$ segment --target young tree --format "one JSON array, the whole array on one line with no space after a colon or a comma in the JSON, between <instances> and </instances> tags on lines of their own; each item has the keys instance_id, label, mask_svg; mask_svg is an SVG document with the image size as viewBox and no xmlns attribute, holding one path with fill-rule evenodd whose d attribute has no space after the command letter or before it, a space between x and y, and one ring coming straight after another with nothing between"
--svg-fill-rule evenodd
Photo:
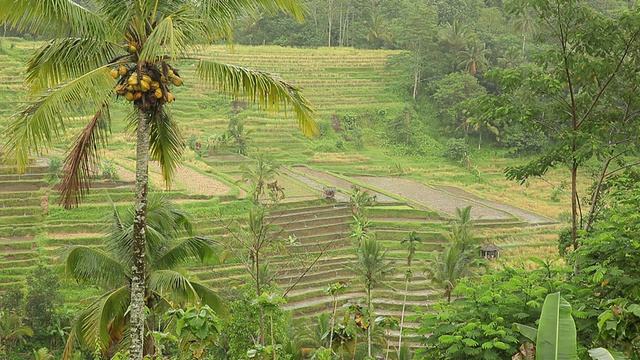
<instances>
[{"instance_id":1,"label":"young tree","mask_svg":"<svg viewBox=\"0 0 640 360\"><path fill-rule=\"evenodd\" d=\"M27 278L27 294L25 298L25 314L29 322L27 322L37 335L49 335L47 332L53 321L56 306L60 304L62 300L59 290L59 283L57 275L53 273L50 269L40 263Z\"/></svg>"},{"instance_id":2,"label":"young tree","mask_svg":"<svg viewBox=\"0 0 640 360\"><path fill-rule=\"evenodd\" d=\"M578 247L578 232L581 227L586 230L590 228L603 182L611 175L621 170L637 164L636 159L629 159L637 150L639 103L637 99L640 91L637 85L637 57L633 56L640 45L640 30L636 25L640 14L636 11L627 12L615 18L595 11L588 3L576 0L519 0L511 2L508 9L512 14L519 15L532 11L542 26L540 30L549 41L546 52L537 58L537 68L528 68L521 72L505 71L499 77L503 86L518 104L508 103L506 107L500 107L500 112L506 114L505 109L518 107L525 110L522 121L538 128L544 128L554 137L555 145L540 158L524 166L506 168L507 178L524 182L530 177L544 175L549 169L561 164L568 168L571 180L572 241L574 250ZM590 211L584 215L578 191L580 171L591 159L597 160L596 185L592 195Z\"/></svg>"},{"instance_id":3,"label":"young tree","mask_svg":"<svg viewBox=\"0 0 640 360\"><path fill-rule=\"evenodd\" d=\"M135 210L131 208L125 213L114 210L112 222L104 249L80 245L72 246L68 251L64 259L67 273L77 281L93 283L106 289L106 294L97 297L78 315L70 331L63 357L68 359L76 345L93 349L98 345L101 352L106 353L119 343L128 341L123 336L126 332L127 324L132 321L129 309L131 298L131 260L129 256L134 245L134 224ZM176 240L186 235L191 236L191 224L185 213L178 210L161 197L153 196L149 198L146 227L147 239L145 252L147 264L144 276L147 280L144 297L144 306L152 311L147 328L155 330L157 325L154 320L156 313L162 313L172 307L171 303L201 303L214 309L218 315L225 316L227 311L221 299L209 288L188 278L179 271L179 267L194 259L202 261L213 259L215 255L214 250L206 240L196 237L192 237L176 244ZM153 352L153 344L149 340L145 345L145 355Z\"/></svg>"},{"instance_id":4,"label":"young tree","mask_svg":"<svg viewBox=\"0 0 640 360\"><path fill-rule=\"evenodd\" d=\"M451 224L451 232L446 234L448 241L441 252L435 251L431 254L431 258L426 271L434 282L439 285L445 290L444 295L450 303L452 293L460 279L474 274L480 263L477 242L478 239L473 235L473 222L471 216L471 205L462 209L456 208L457 219Z\"/></svg>"},{"instance_id":5,"label":"young tree","mask_svg":"<svg viewBox=\"0 0 640 360\"><path fill-rule=\"evenodd\" d=\"M400 357L400 350L402 347L402 334L404 323L408 286L411 281L412 277L412 271L411 269L412 261L418 246L423 240L418 236L415 230L409 233L408 237L401 240L401 244L404 244L407 248L408 253L407 256L407 269L405 275L405 292L403 296L403 301L400 321L399 326L398 353L398 357Z\"/></svg>"},{"instance_id":6,"label":"young tree","mask_svg":"<svg viewBox=\"0 0 640 360\"><path fill-rule=\"evenodd\" d=\"M192 48L229 35L234 18L245 11L262 10L272 13L283 10L301 21L304 10L298 0L240 0L231 2L178 0L164 1L153 0L119 1L95 0L82 5L72 0L24 1L0 0L0 22L18 30L54 37L37 51L28 63L26 82L31 93L39 95L16 118L8 128L4 150L8 163L16 165L21 173L29 163L29 150L33 149L38 153L60 137L68 117L89 113L91 119L76 141L65 162L65 174L61 182L62 202L67 207L75 205L89 188L90 169L97 164L99 145L105 142L110 120L109 110L114 93L123 96L132 103L129 121L136 130L136 169L134 238L132 250L131 293L131 359L142 360L144 335L145 253L149 157L160 162L165 180L169 184L184 147L179 131L165 106L175 99L170 87L182 85L182 80L172 63L186 56ZM296 87L271 74L203 59L196 62L197 73L208 84L231 96L241 96L258 103L264 108L276 111L281 103L292 105L303 132L310 135L315 131L312 106Z\"/></svg>"},{"instance_id":7,"label":"young tree","mask_svg":"<svg viewBox=\"0 0 640 360\"><path fill-rule=\"evenodd\" d=\"M246 219L246 224L243 224L239 230L234 230L231 224L225 224L223 225L229 232L232 237L231 241L222 241L218 243L241 262L251 279L253 289L256 298L259 298L272 282L274 275L270 267L269 258L276 254L281 254L285 251L283 239L280 237L282 230L275 230L267 216L267 212L264 207L256 206L250 209ZM265 335L264 314L261 308L260 313L259 344L265 346Z\"/></svg>"},{"instance_id":8,"label":"young tree","mask_svg":"<svg viewBox=\"0 0 640 360\"><path fill-rule=\"evenodd\" d=\"M458 59L462 61L458 64L458 68L467 70L472 76L476 76L477 72L484 70L488 65L487 56L490 54L490 50L486 48L486 44L477 40L466 45L464 49L459 51L457 54Z\"/></svg>"},{"instance_id":9,"label":"young tree","mask_svg":"<svg viewBox=\"0 0 640 360\"><path fill-rule=\"evenodd\" d=\"M338 299L338 295L345 292L347 286L346 282L341 281L336 283L332 284L325 288L324 292L332 297L333 303L333 307L331 315L329 335L329 341L328 348L332 349L333 346L334 328L335 330Z\"/></svg>"},{"instance_id":10,"label":"young tree","mask_svg":"<svg viewBox=\"0 0 640 360\"><path fill-rule=\"evenodd\" d=\"M467 121L472 105L467 100L479 97L487 93L486 89L479 83L477 78L466 72L458 72L447 75L443 78L433 82L434 91L433 99L438 108L438 113L447 131L452 133L461 128L466 135L468 131L468 125Z\"/></svg>"},{"instance_id":11,"label":"young tree","mask_svg":"<svg viewBox=\"0 0 640 360\"><path fill-rule=\"evenodd\" d=\"M271 348L272 352L273 360L277 360L277 351L276 342L274 334L274 323L273 316L274 312L280 309L281 304L285 304L286 302L284 298L277 294L271 293L263 293L254 300L254 305L256 305L261 309L261 313L263 313L269 316L270 324L270 328Z\"/></svg>"},{"instance_id":12,"label":"young tree","mask_svg":"<svg viewBox=\"0 0 640 360\"><path fill-rule=\"evenodd\" d=\"M367 301L368 324L367 331L368 356L372 357L372 345L371 336L373 325L373 298L372 291L375 286L383 281L386 276L390 273L392 268L391 264L386 258L386 251L374 238L368 238L361 241L358 251L356 264L351 268L353 272L363 280Z\"/></svg>"},{"instance_id":13,"label":"young tree","mask_svg":"<svg viewBox=\"0 0 640 360\"><path fill-rule=\"evenodd\" d=\"M436 37L437 14L435 8L425 1L404 1L400 3L404 15L395 20L394 35L395 43L401 48L410 51L411 55L408 62L411 70L409 73L412 75L412 98L416 101L423 78L431 76L438 70L441 63L439 60Z\"/></svg>"},{"instance_id":14,"label":"young tree","mask_svg":"<svg viewBox=\"0 0 640 360\"><path fill-rule=\"evenodd\" d=\"M11 346L15 343L21 341L25 341L25 337L29 336L30 337L34 335L33 331L29 326L23 325L21 317L14 313L4 310L0 312L0 354L7 356L11 351Z\"/></svg>"},{"instance_id":15,"label":"young tree","mask_svg":"<svg viewBox=\"0 0 640 360\"><path fill-rule=\"evenodd\" d=\"M249 183L251 187L250 194L254 204L258 205L261 197L265 194L268 182L274 179L279 173L280 164L277 163L271 160L263 154L261 154L254 158L251 164L242 166L242 181Z\"/></svg>"}]
</instances>

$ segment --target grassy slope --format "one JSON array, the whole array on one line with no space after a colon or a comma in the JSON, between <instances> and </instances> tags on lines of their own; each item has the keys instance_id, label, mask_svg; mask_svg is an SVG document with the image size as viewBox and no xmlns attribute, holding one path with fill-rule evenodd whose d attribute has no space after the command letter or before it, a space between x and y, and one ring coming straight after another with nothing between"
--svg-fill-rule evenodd
<instances>
[{"instance_id":1,"label":"grassy slope","mask_svg":"<svg viewBox=\"0 0 640 360\"><path fill-rule=\"evenodd\" d=\"M262 113L256 106L250 105L237 114L251 131L249 153L263 152L286 164L305 164L314 169L346 174L388 175L391 164L399 164L408 178L425 183L460 186L477 195L511 204L555 218L568 209L566 197L561 197L559 202L550 201L551 187L543 181L531 181L526 188L505 180L502 171L504 166L519 163L523 160L503 158L493 150L484 150L472 155L472 171L439 158L435 153L423 158L396 157L382 143L380 134L385 130L384 121L375 122L364 116L357 116L364 130L365 146L360 150L330 131L325 137L309 140L300 134L292 116ZM303 87L306 95L317 105L320 121L330 123L332 116L359 115L369 112L386 113L388 119L400 113L407 103L394 94L394 78L401 74L387 72L383 63L391 52L347 49L292 49L276 47L236 47L233 52L221 45L201 50L211 59L276 72L286 79ZM20 283L20 275L32 267L39 258L49 259L56 256L54 249L61 245L72 243L100 244L100 237L96 219L109 210L108 199L98 194L90 198L82 208L68 213L53 207L48 215L37 211L40 197L46 193L40 192L26 196L34 199L28 205L35 209L38 219L27 224L25 232L35 235L34 239L16 241L13 252L0 255L11 262L9 270L0 272L1 282ZM208 89L196 80L192 64L184 63L180 67L186 85L176 90L177 101L171 105L171 109L186 138L206 143L209 136L225 132L232 111L229 100ZM550 256L555 253L553 229L503 229L487 227L478 230L480 236L504 247L503 260L517 262L529 255ZM25 99L22 87L22 65L36 44L9 39L4 45L8 55L0 55L0 101L0 129L4 129L13 108ZM177 192L173 196L180 199L182 206L193 214L201 232L211 234L221 232L212 221L215 213L242 214L247 206L242 203L233 203L220 207L217 200L205 201L189 199L176 184ZM113 135L106 156L129 169L134 155L130 135L123 131L124 126L120 120L126 113L127 105L119 101L113 105ZM242 194L233 183L239 176L239 163L200 158L188 150L184 158L189 167L234 186L233 194ZM401 263L406 255L398 241L404 237L404 231L380 233L378 237L390 249L389 256ZM82 121L74 121L56 147L56 151L63 152L82 125ZM306 284L311 290L295 297L296 302L322 295L319 290L332 278ZM301 198L318 195L290 179L285 188ZM210 268L196 270L204 278L221 274L239 274L231 265L212 272ZM424 227L425 233L433 232L436 239L446 226L436 224ZM416 258L421 259L438 244L427 246ZM552 172L548 179L558 184L561 172ZM69 291L70 298L75 299L83 296L77 290ZM161 183L156 172L152 177L153 184L159 187ZM344 256L345 249L332 253L332 257ZM113 197L126 200L126 190ZM376 216L385 219L385 211L379 211ZM336 149L337 142L345 144L343 149ZM401 279L393 286L402 287ZM318 310L309 306L307 313ZM401 228L408 225L399 223L394 225ZM425 124L434 119L421 119Z\"/></svg>"}]
</instances>

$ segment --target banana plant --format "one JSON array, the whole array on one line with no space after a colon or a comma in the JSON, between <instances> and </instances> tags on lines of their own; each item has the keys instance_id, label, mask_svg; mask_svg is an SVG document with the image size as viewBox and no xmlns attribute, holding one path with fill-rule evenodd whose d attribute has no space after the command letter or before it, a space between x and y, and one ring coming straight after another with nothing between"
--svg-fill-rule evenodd
<instances>
[{"instance_id":1,"label":"banana plant","mask_svg":"<svg viewBox=\"0 0 640 360\"><path fill-rule=\"evenodd\" d=\"M571 305L558 293L548 294L544 302L541 315L539 321L539 325L537 329L532 327L520 324L516 324L517 329L525 336L536 344L536 360L577 360L577 337L575 323L571 314L572 310ZM589 350L589 355L596 360L625 360L629 358L620 353L601 348L597 348Z\"/></svg>"}]
</instances>

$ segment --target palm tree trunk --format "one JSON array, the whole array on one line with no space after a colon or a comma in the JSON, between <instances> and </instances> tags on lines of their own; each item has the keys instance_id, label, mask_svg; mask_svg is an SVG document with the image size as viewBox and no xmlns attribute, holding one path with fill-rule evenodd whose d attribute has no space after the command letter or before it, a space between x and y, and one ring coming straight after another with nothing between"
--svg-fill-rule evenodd
<instances>
[{"instance_id":1,"label":"palm tree trunk","mask_svg":"<svg viewBox=\"0 0 640 360\"><path fill-rule=\"evenodd\" d=\"M273 318L272 314L269 314L270 322L270 330L271 340L273 352L273 360L277 360L277 354L275 341L273 325Z\"/></svg>"},{"instance_id":2,"label":"palm tree trunk","mask_svg":"<svg viewBox=\"0 0 640 360\"><path fill-rule=\"evenodd\" d=\"M574 153L573 163L571 169L571 176L572 198L572 238L573 248L575 251L579 247L577 237L578 239L578 226L579 210L577 182L578 163L576 157L577 147L574 140L573 148L574 150L573 155Z\"/></svg>"},{"instance_id":3,"label":"palm tree trunk","mask_svg":"<svg viewBox=\"0 0 640 360\"><path fill-rule=\"evenodd\" d=\"M329 349L332 349L333 337L334 330L335 326L335 318L337 310L337 296L334 296L333 313L332 311L331 326L329 340Z\"/></svg>"},{"instance_id":4,"label":"palm tree trunk","mask_svg":"<svg viewBox=\"0 0 640 360\"><path fill-rule=\"evenodd\" d=\"M148 170L150 135L150 113L139 109L138 114L137 139L136 168L135 201L133 235L133 252L131 282L131 304L130 317L131 335L130 360L143 360L144 350L145 296L146 228L146 224L148 189Z\"/></svg>"},{"instance_id":5,"label":"palm tree trunk","mask_svg":"<svg viewBox=\"0 0 640 360\"><path fill-rule=\"evenodd\" d=\"M262 294L262 290L260 280L261 276L260 271L259 255L259 251L255 251L255 259L254 261L255 265L256 283L257 299ZM265 346L265 316L264 312L262 308L260 308L259 321L259 339L260 345Z\"/></svg>"},{"instance_id":6,"label":"palm tree trunk","mask_svg":"<svg viewBox=\"0 0 640 360\"><path fill-rule=\"evenodd\" d=\"M367 335L368 357L371 358L372 356L372 343L371 339L372 321L371 322L373 310L372 307L372 301L371 288L369 288L368 291L368 320Z\"/></svg>"},{"instance_id":7,"label":"palm tree trunk","mask_svg":"<svg viewBox=\"0 0 640 360\"><path fill-rule=\"evenodd\" d=\"M400 323L399 330L398 351L398 359L400 356L400 351L402 344L402 336L404 320L406 305L408 286L409 280L408 276L405 282L405 291L403 299L403 303L402 307Z\"/></svg>"},{"instance_id":8,"label":"palm tree trunk","mask_svg":"<svg viewBox=\"0 0 640 360\"><path fill-rule=\"evenodd\" d=\"M385 330L385 334L386 338L385 340L387 344L386 351L384 359L389 359L389 355L391 343L392 342L388 341L388 340L390 336L390 332L389 330Z\"/></svg>"},{"instance_id":9,"label":"palm tree trunk","mask_svg":"<svg viewBox=\"0 0 640 360\"><path fill-rule=\"evenodd\" d=\"M357 343L358 338L357 334L358 334L356 330L354 338L354 350L352 356L352 360L355 360L355 358L357 351Z\"/></svg>"}]
</instances>

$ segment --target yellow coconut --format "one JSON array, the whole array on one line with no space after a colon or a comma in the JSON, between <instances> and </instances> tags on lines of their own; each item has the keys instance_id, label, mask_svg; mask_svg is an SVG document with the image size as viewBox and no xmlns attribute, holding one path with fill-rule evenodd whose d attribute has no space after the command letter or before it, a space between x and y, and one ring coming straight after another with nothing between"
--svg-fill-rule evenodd
<instances>
[{"instance_id":1,"label":"yellow coconut","mask_svg":"<svg viewBox=\"0 0 640 360\"><path fill-rule=\"evenodd\" d=\"M169 92L166 97L168 102L173 102L175 99L175 95L174 97L173 93Z\"/></svg>"},{"instance_id":2,"label":"yellow coconut","mask_svg":"<svg viewBox=\"0 0 640 360\"><path fill-rule=\"evenodd\" d=\"M175 76L171 78L171 80L172 84L176 86L181 86L183 84L183 80L180 78L176 76Z\"/></svg>"},{"instance_id":3,"label":"yellow coconut","mask_svg":"<svg viewBox=\"0 0 640 360\"><path fill-rule=\"evenodd\" d=\"M115 92L119 95L124 95L126 91L126 86L124 85L117 85L115 88Z\"/></svg>"},{"instance_id":4,"label":"yellow coconut","mask_svg":"<svg viewBox=\"0 0 640 360\"><path fill-rule=\"evenodd\" d=\"M117 69L114 69L110 70L110 76L115 79L117 79L119 75L118 71Z\"/></svg>"},{"instance_id":5,"label":"yellow coconut","mask_svg":"<svg viewBox=\"0 0 640 360\"><path fill-rule=\"evenodd\" d=\"M118 71L119 75L123 76L124 75L127 73L127 68L123 65L121 65L118 67Z\"/></svg>"},{"instance_id":6,"label":"yellow coconut","mask_svg":"<svg viewBox=\"0 0 640 360\"><path fill-rule=\"evenodd\" d=\"M125 99L128 101L133 101L134 99L134 94L131 92L126 92L125 95Z\"/></svg>"},{"instance_id":7,"label":"yellow coconut","mask_svg":"<svg viewBox=\"0 0 640 360\"><path fill-rule=\"evenodd\" d=\"M160 87L160 83L156 81L152 81L150 84L150 88L154 90L158 89Z\"/></svg>"},{"instance_id":8,"label":"yellow coconut","mask_svg":"<svg viewBox=\"0 0 640 360\"><path fill-rule=\"evenodd\" d=\"M155 95L158 99L162 98L163 94L162 90L159 88L158 87L155 91Z\"/></svg>"},{"instance_id":9,"label":"yellow coconut","mask_svg":"<svg viewBox=\"0 0 640 360\"><path fill-rule=\"evenodd\" d=\"M147 82L147 83L151 83L153 81L152 78L147 75L142 75L142 76L141 80Z\"/></svg>"},{"instance_id":10,"label":"yellow coconut","mask_svg":"<svg viewBox=\"0 0 640 360\"><path fill-rule=\"evenodd\" d=\"M128 79L128 84L133 85L137 85L138 83L138 78L137 74L132 74Z\"/></svg>"},{"instance_id":11,"label":"yellow coconut","mask_svg":"<svg viewBox=\"0 0 640 360\"><path fill-rule=\"evenodd\" d=\"M146 92L150 90L150 84L147 82L143 80L141 80L139 85L142 92Z\"/></svg>"}]
</instances>

